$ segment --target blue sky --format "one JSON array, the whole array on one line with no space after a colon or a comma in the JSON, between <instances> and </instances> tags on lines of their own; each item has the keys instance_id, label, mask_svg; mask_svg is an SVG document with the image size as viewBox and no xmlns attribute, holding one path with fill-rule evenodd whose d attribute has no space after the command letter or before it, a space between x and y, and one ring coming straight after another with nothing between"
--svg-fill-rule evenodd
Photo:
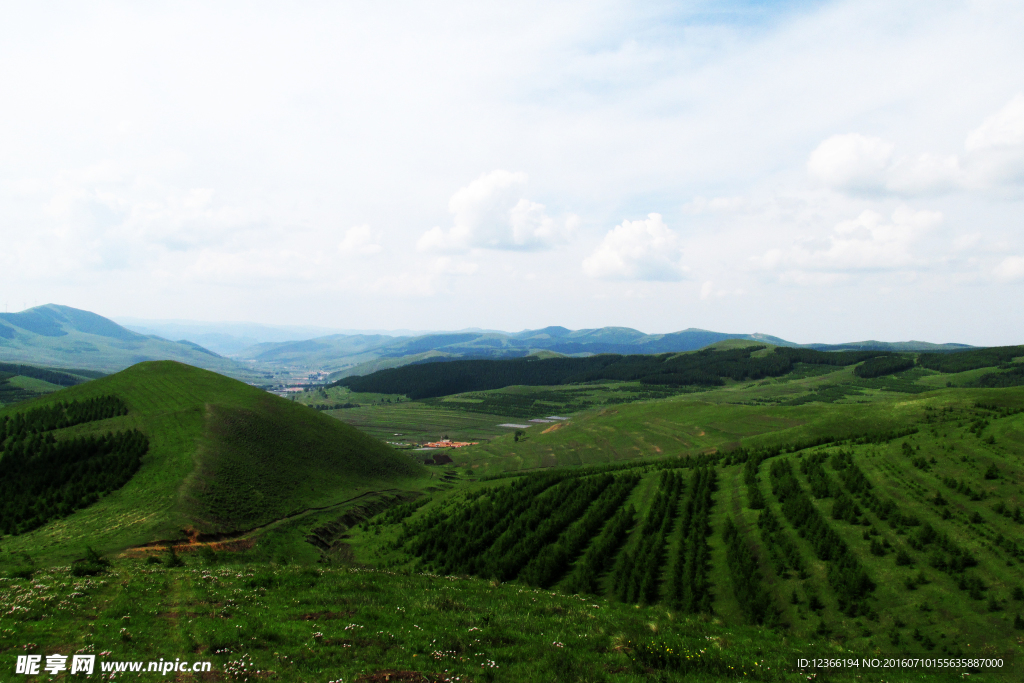
<instances>
[{"instance_id":1,"label":"blue sky","mask_svg":"<svg viewBox=\"0 0 1024 683\"><path fill-rule=\"evenodd\" d=\"M245 321L358 329L426 329L632 326L650 333L694 327L737 332L766 332L804 343L875 339L1007 344L1024 340L1024 316L1014 315L1024 292L1024 12L1016 2L893 3L858 2L639 3L611 2L477 3L95 3L20 7L0 27L0 238L0 294L10 310L53 301L116 317Z\"/></svg>"}]
</instances>

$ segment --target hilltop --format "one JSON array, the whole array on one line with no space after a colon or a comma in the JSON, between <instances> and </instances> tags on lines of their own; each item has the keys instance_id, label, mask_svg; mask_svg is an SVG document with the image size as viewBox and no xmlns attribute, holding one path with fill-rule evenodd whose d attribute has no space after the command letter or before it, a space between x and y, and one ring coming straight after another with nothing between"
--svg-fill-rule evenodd
<instances>
[{"instance_id":1,"label":"hilltop","mask_svg":"<svg viewBox=\"0 0 1024 683\"><path fill-rule=\"evenodd\" d=\"M152 360L173 360L243 379L254 379L256 375L238 363L187 340L175 341L133 332L100 315L66 306L47 304L16 313L0 313L0 362L52 366L59 368L84 368L106 372L117 372L137 363Z\"/></svg>"},{"instance_id":2,"label":"hilltop","mask_svg":"<svg viewBox=\"0 0 1024 683\"><path fill-rule=\"evenodd\" d=\"M134 473L123 486L101 492L97 501L66 516L49 517L43 526L3 540L4 550L58 558L81 552L86 543L108 552L184 536L230 537L314 509L328 509L344 501L384 490L397 491L412 486L423 476L422 468L382 443L330 417L218 374L175 362L144 362L121 372L0 410L0 418L35 418L35 429L56 448L113 433L139 433L149 442ZM98 401L112 409L74 419L71 414ZM15 452L9 438L7 454L0 459L5 465Z\"/></svg>"}]
</instances>

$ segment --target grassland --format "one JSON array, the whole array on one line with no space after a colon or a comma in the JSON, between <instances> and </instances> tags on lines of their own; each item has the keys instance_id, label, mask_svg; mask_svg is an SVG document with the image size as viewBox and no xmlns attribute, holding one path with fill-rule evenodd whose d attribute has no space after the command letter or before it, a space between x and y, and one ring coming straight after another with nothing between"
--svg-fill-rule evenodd
<instances>
[{"instance_id":1,"label":"grassland","mask_svg":"<svg viewBox=\"0 0 1024 683\"><path fill-rule=\"evenodd\" d=\"M1021 544L1024 517L1024 447L1024 390L952 390L916 394L864 405L758 406L698 403L676 399L649 404L636 404L581 416L547 435L539 432L517 443L505 438L457 454L453 471L498 472L495 460L514 470L558 465L584 475L589 469L572 469L590 452L590 460L649 469L627 503L637 508L637 522L621 553L639 544L641 522L650 509L667 456L709 459L720 448L718 488L709 520L711 576L716 577L712 613L730 624L746 620L726 566L726 547L721 535L728 517L738 526L755 558L776 615L772 624L800 638L825 638L857 652L917 652L936 656L966 652L1017 653L1024 639L1017 615L1024 614L1024 548ZM813 454L824 460L826 474L839 486L840 473L831 463L839 452L847 454L869 481L872 495L891 502L912 522L894 524L845 486L812 502L876 585L859 612L841 606L829 578L830 562L819 559L809 541L788 521L767 477L769 462L791 461L801 486L810 491L811 482L798 465ZM400 524L371 524L351 540L357 558L369 564L406 569L425 568L402 529L415 528L418 519L445 519L465 510L484 488L523 479L509 477L475 482L436 496ZM763 510L752 509L743 462L733 462L729 451L795 445L827 434L847 439L811 448L787 449L764 462L756 487L802 559L803 571L774 566L769 540L757 525ZM945 557L937 546L919 543L926 524L977 560L977 566L959 572L941 568ZM667 538L661 601L667 600L667 579L681 540L678 528ZM840 494L853 497L860 510L855 524L832 517ZM897 426L917 428L916 433L865 444L852 436L889 434ZM600 584L599 597L612 600L611 561ZM902 551L909 561L896 562Z\"/></svg>"},{"instance_id":2,"label":"grassland","mask_svg":"<svg viewBox=\"0 0 1024 683\"><path fill-rule=\"evenodd\" d=\"M572 412L572 401L538 403L533 416L572 413L570 421L533 426L517 441L508 434L454 453L454 468L485 475L507 475L608 463L656 467L666 458L720 457L719 486L709 521L712 576L724 577L714 587L713 613L728 623L744 623L744 611L727 576L726 544L721 535L727 518L736 524L758 562L758 569L776 612L775 625L802 638L824 637L857 651L1018 653L1024 636L1016 616L1024 613L1021 539L1024 502L1024 400L1024 390L963 388L989 369L943 374L921 368L878 379L858 379L851 369L809 369L784 378L738 383L696 394L600 405L628 383L586 387L590 407ZM854 495L860 510L857 525L831 518L836 496L813 498L813 504L875 583L864 612L850 614L842 608L829 581L829 563L818 558L811 546L784 517L780 501L772 494L765 465L756 486L803 559L803 572L777 566L757 523L763 511L751 508L743 467L727 455L737 449L766 449L830 439L826 444L775 456L792 462L800 484L809 490L811 483L796 465L814 453L828 462L842 450L863 472L876 496L894 502L915 524L894 526ZM397 568L423 567L395 527L383 524L355 534L351 542L360 561ZM944 569L934 545L919 542L922 524L928 524L979 562L963 574ZM406 520L407 525L439 509L442 517L464 509L467 500L492 482L483 481L440 494ZM655 497L657 470L647 472L628 503L637 507L637 521L621 553L639 544L641 523ZM491 393L540 399L546 391L517 386ZM431 402L438 407L481 399L479 392ZM612 600L611 563L600 581L600 597ZM672 558L682 542L677 532L666 541L665 557ZM827 475L838 482L841 472L825 464ZM910 562L897 564L899 552L905 552ZM546 395L553 399L566 388L558 387Z\"/></svg>"},{"instance_id":3,"label":"grassland","mask_svg":"<svg viewBox=\"0 0 1024 683\"><path fill-rule=\"evenodd\" d=\"M94 647L122 660L182 656L215 660L218 680L234 680L243 655L270 680L321 681L385 680L383 671L421 671L430 680L476 681L829 680L822 672L794 671L796 656L1003 656L1004 670L855 671L834 680L1020 680L1024 639L1024 388L967 388L979 370L943 374L920 368L881 378L859 379L851 368L799 368L787 377L727 384L712 390L647 397L638 383L508 388L415 402L396 396L309 393L289 402L199 374L182 383L141 374L123 395L134 412L109 422L148 429L165 453L192 453L176 463L193 474L175 491L174 524L163 521L164 537L139 524L97 534L111 553L154 539L181 537L182 523L232 530L210 546L197 537L178 546L188 566L176 569L144 561L162 546L128 549L87 586L55 566L81 555L92 531L127 511L130 501L103 510L138 481L82 512L34 533L0 539L0 571L35 570L35 578L0 581L0 652L8 657L34 642L37 651ZM301 439L343 421L390 440L450 437L484 442L452 453L455 462L398 477L333 476L328 444L284 495L250 495L276 476L282 452L289 463L312 448ZM592 588L579 593L573 576L600 543L608 546ZM145 488L133 489L136 513L171 479L170 470L151 470ZM807 506L799 515L770 472L785 464ZM615 573L626 564L647 587L623 603ZM517 439L497 423L566 414L570 420L536 424ZM621 543L601 540L625 509L635 510ZM685 482L675 498L666 487L666 472ZM640 477L623 498L612 489L630 476ZM311 411L325 399L358 407ZM850 589L859 570L871 585L860 592ZM70 391L98 390L99 380Z\"/></svg>"},{"instance_id":4,"label":"grassland","mask_svg":"<svg viewBox=\"0 0 1024 683\"><path fill-rule=\"evenodd\" d=\"M238 534L311 509L329 508L375 491L417 489L429 482L429 474L382 443L320 413L217 374L172 362L143 363L120 373L0 410L0 414L9 414L58 401L117 395L130 409L127 415L55 431L56 439L135 428L147 435L150 446L140 469L126 486L87 508L32 532L4 539L0 562L25 551L39 562L65 562L80 555L87 544L105 552L195 534Z\"/></svg>"},{"instance_id":5,"label":"grassland","mask_svg":"<svg viewBox=\"0 0 1024 683\"><path fill-rule=\"evenodd\" d=\"M176 674L173 680L270 681L313 683L398 680L413 681L606 681L610 682L755 680L762 681L806 681L809 676L794 669L796 656L845 656L847 650L826 639L805 640L768 629L723 624L721 619L678 614L660 607L643 607L464 577L443 577L359 568L243 563L244 558L213 555L211 564L190 553L176 569L135 560L117 560L109 572L92 578L75 578L65 566L39 570L32 579L0 579L0 652L13 673L13 653L96 653L98 662L172 659L214 662L210 674ZM860 675L836 678L863 681L961 681L960 672L856 672ZM142 672L137 680L172 679ZM53 680L45 674L16 680ZM985 674L976 674L970 680L997 680Z\"/></svg>"}]
</instances>

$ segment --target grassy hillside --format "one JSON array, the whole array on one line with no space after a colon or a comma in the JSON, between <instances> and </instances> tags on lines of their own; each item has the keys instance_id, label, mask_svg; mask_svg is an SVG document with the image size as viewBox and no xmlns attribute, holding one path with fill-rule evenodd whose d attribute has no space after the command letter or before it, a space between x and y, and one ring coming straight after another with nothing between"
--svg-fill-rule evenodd
<instances>
[{"instance_id":1,"label":"grassy hillside","mask_svg":"<svg viewBox=\"0 0 1024 683\"><path fill-rule=\"evenodd\" d=\"M212 661L210 674L176 673L164 679L180 681L272 681L307 683L403 681L545 683L577 682L638 683L649 681L770 681L845 680L862 682L963 681L961 669L850 671L825 679L820 672L797 670L796 657L852 657L852 652L824 636L806 639L766 628L723 623L720 619L689 616L658 606L634 606L589 596L584 598L467 577L445 577L356 568L261 565L219 553L204 559L188 555L185 566L176 568L118 559L109 573L90 579L75 579L65 567L39 571L34 578L0 582L0 657L12 672L17 653L96 652L96 670L115 661ZM970 681L1013 680L975 671ZM28 681L53 680L44 675L16 677ZM163 679L150 672L138 680Z\"/></svg>"},{"instance_id":2,"label":"grassy hillside","mask_svg":"<svg viewBox=\"0 0 1024 683\"><path fill-rule=\"evenodd\" d=\"M86 368L108 372L115 372L140 362L151 360L174 360L242 379L254 379L258 376L238 363L188 341L173 341L132 332L108 319L90 312L59 305L49 304L17 313L0 313L0 362L52 366L60 368Z\"/></svg>"},{"instance_id":3,"label":"grassy hillside","mask_svg":"<svg viewBox=\"0 0 1024 683\"><path fill-rule=\"evenodd\" d=\"M43 367L12 363L0 363L0 406L27 400L93 379L104 376L104 373L90 370Z\"/></svg>"},{"instance_id":4,"label":"grassy hillside","mask_svg":"<svg viewBox=\"0 0 1024 683\"><path fill-rule=\"evenodd\" d=\"M761 624L807 639L823 639L855 652L910 653L931 656L977 653L1021 653L1024 621L1024 388L982 390L944 389L886 402L765 407L673 400L636 404L584 415L559 428L516 442L504 437L458 454L452 469L479 473L507 468L545 468L531 475L475 482L434 497L429 503L379 517L352 540L358 558L382 566L515 579L538 588L590 593L606 599L663 606L674 613L711 613L728 624ZM612 530L624 514L626 536L616 539ZM632 492L624 499L613 491L618 480ZM570 467L603 461L617 469ZM664 477L677 472L676 489ZM640 475L635 485L622 478Z\"/></svg>"},{"instance_id":5,"label":"grassy hillside","mask_svg":"<svg viewBox=\"0 0 1024 683\"><path fill-rule=\"evenodd\" d=\"M123 487L70 516L36 530L2 540L6 558L23 551L37 557L57 559L80 555L86 543L106 552L165 539L183 538L185 533L230 534L258 527L311 508L328 507L371 491L415 486L424 470L384 444L330 417L215 373L169 361L143 363L116 374L0 411L0 418L63 401L78 401L114 395L127 407L128 414L52 431L58 442L80 436L137 428L149 439L149 448L136 475Z\"/></svg>"}]
</instances>

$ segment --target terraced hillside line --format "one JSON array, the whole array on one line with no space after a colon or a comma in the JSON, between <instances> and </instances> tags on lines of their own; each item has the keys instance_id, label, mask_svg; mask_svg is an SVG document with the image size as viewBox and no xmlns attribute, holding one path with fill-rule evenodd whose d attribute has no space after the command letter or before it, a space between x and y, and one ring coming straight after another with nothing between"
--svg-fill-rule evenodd
<instances>
[{"instance_id":1,"label":"terraced hillside line","mask_svg":"<svg viewBox=\"0 0 1024 683\"><path fill-rule=\"evenodd\" d=\"M573 524L559 537L558 541L547 546L526 565L518 578L532 585L546 588L557 582L563 575L571 563L604 525L622 506L641 478L636 473L616 476L615 483L605 489L589 508L584 516Z\"/></svg>"},{"instance_id":2,"label":"terraced hillside line","mask_svg":"<svg viewBox=\"0 0 1024 683\"><path fill-rule=\"evenodd\" d=\"M660 474L659 489L641 527L638 545L621 554L615 568L612 579L613 589L617 598L625 602L651 604L657 602L660 585L660 576L664 559L666 539L679 508L679 498L683 489L683 479L680 471L665 471Z\"/></svg>"},{"instance_id":3,"label":"terraced hillside line","mask_svg":"<svg viewBox=\"0 0 1024 683\"><path fill-rule=\"evenodd\" d=\"M972 547L982 559L977 568L957 567L956 552L947 554L943 546L942 526L934 511L917 509L906 517L921 516L924 521L898 530L902 533L883 546L876 528L883 525L869 508L864 511L864 519L871 524L868 528L840 525L838 531L879 582L875 594L882 609L881 621L891 642L907 636L906 630L901 637L899 631L905 623L926 634L943 620L932 615L961 614L955 625L946 623L938 636L932 631L941 653L953 652L966 646L976 628L983 631L1002 628L1003 607L999 602L1000 595L1008 595L1008 587L1019 584L1022 578L1019 568L1006 566L1005 562L990 562L986 552L993 554L994 548L984 548L984 544ZM858 453L840 449L829 461L843 468L840 472L855 468L872 458L854 458ZM840 476L844 482L852 477Z\"/></svg>"},{"instance_id":4,"label":"terraced hillside line","mask_svg":"<svg viewBox=\"0 0 1024 683\"><path fill-rule=\"evenodd\" d=\"M714 502L712 495L717 487L717 475L714 468L706 467L694 472L691 479L690 494L683 509L680 530L682 541L674 563L667 599L672 608L688 613L711 613L713 600L712 585L708 577L710 566L710 548L706 539L713 531L708 519Z\"/></svg>"},{"instance_id":5,"label":"terraced hillside line","mask_svg":"<svg viewBox=\"0 0 1024 683\"><path fill-rule=\"evenodd\" d=\"M773 462L769 472L773 493L781 504L784 516L807 538L819 559L828 562L828 573L829 583L837 596L840 610L850 616L869 611L863 600L876 587L846 544L817 509L794 475L791 463L787 460Z\"/></svg>"},{"instance_id":6,"label":"terraced hillside line","mask_svg":"<svg viewBox=\"0 0 1024 683\"><path fill-rule=\"evenodd\" d=\"M982 599L987 586L986 581L994 581L1004 585L1020 582L1021 571L1005 569L1005 562L980 562L977 553L986 553L999 560L998 551L972 541L972 528L965 524L955 535L947 528L952 525L953 519L940 524L928 500L915 502L905 501L904 506L931 520L915 527L907 537L907 544L925 558L921 563L948 575L956 587L967 592L970 597L976 600Z\"/></svg>"}]
</instances>

